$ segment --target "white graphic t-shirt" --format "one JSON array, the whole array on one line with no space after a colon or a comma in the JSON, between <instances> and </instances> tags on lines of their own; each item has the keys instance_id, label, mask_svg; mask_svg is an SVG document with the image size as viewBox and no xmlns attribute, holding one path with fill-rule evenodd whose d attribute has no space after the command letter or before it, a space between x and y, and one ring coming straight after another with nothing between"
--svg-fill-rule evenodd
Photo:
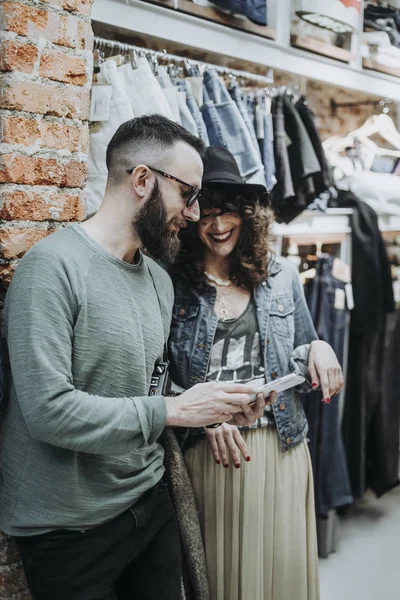
<instances>
[{"instance_id":1,"label":"white graphic t-shirt","mask_svg":"<svg viewBox=\"0 0 400 600\"><path fill-rule=\"evenodd\" d=\"M215 381L227 383L251 383L257 386L263 385L266 381L256 313L256 308L252 298L245 310L237 319L218 322L216 333L212 350L207 381ZM272 410L269 406L265 408L264 416L255 423L251 428L256 428L274 423Z\"/></svg>"}]
</instances>

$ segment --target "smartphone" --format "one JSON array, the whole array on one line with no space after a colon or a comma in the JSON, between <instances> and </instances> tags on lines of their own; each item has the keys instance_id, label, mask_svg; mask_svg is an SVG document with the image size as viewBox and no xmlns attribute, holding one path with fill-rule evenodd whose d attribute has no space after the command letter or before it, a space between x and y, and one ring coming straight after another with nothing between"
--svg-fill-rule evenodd
<instances>
[{"instance_id":1,"label":"smartphone","mask_svg":"<svg viewBox=\"0 0 400 600\"><path fill-rule=\"evenodd\" d=\"M259 387L257 393L262 392L266 398L267 398L272 391L279 393L286 390L297 386L301 384L305 381L305 378L299 375L293 374L288 375L277 379L264 385ZM253 403L256 399L256 394L252 395L249 403Z\"/></svg>"}]
</instances>

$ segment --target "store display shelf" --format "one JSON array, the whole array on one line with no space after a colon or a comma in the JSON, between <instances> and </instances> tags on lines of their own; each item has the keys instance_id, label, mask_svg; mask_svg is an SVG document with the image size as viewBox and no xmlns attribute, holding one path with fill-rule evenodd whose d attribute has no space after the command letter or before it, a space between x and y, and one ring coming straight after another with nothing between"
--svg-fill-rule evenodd
<instances>
[{"instance_id":1,"label":"store display shelf","mask_svg":"<svg viewBox=\"0 0 400 600\"><path fill-rule=\"evenodd\" d=\"M292 46L320 55L329 57L345 63L349 63L355 60L355 56L349 51L343 48L341 48L314 38L296 35L291 35L291 42Z\"/></svg>"},{"instance_id":2,"label":"store display shelf","mask_svg":"<svg viewBox=\"0 0 400 600\"><path fill-rule=\"evenodd\" d=\"M391 76L400 78L400 67L398 68L390 67L382 64L372 59L364 57L362 62L363 68L369 70L378 72L386 74Z\"/></svg>"},{"instance_id":3,"label":"store display shelf","mask_svg":"<svg viewBox=\"0 0 400 600\"><path fill-rule=\"evenodd\" d=\"M353 66L296 48L280 44L274 41L240 30L234 30L219 23L209 21L193 15L139 0L130 0L126 2L119 0L95 0L92 12L92 20L118 28L128 28L134 32L155 37L161 40L172 41L190 48L198 49L277 69L330 84L366 93L373 94L400 102L400 86L398 80L390 76L370 71L364 71Z\"/></svg>"},{"instance_id":4,"label":"store display shelf","mask_svg":"<svg viewBox=\"0 0 400 600\"><path fill-rule=\"evenodd\" d=\"M282 236L294 238L300 237L305 239L314 240L323 233L324 242L344 239L351 231L349 224L349 217L352 213L352 209L330 209L325 213L314 211L305 211L301 214L289 224L274 224L274 234L277 236Z\"/></svg>"},{"instance_id":5,"label":"store display shelf","mask_svg":"<svg viewBox=\"0 0 400 600\"><path fill-rule=\"evenodd\" d=\"M235 29L245 31L252 34L269 39L275 39L276 35L275 31L270 27L258 25L252 22L248 19L232 15L207 6L203 6L196 4L190 0L143 0L143 1L176 10L179 12L185 13Z\"/></svg>"},{"instance_id":6,"label":"store display shelf","mask_svg":"<svg viewBox=\"0 0 400 600\"><path fill-rule=\"evenodd\" d=\"M400 215L379 215L379 228L383 233L388 232L400 232Z\"/></svg>"}]
</instances>

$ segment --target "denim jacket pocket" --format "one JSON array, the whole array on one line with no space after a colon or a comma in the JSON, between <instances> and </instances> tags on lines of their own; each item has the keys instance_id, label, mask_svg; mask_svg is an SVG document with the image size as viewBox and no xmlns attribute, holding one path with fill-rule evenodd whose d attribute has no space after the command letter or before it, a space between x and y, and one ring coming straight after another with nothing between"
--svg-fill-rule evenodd
<instances>
[{"instance_id":1,"label":"denim jacket pocket","mask_svg":"<svg viewBox=\"0 0 400 600\"><path fill-rule=\"evenodd\" d=\"M295 308L293 298L288 296L281 296L279 297L274 297L271 302L270 319L270 325L273 333L288 340L292 339L294 335L294 312Z\"/></svg>"},{"instance_id":2,"label":"denim jacket pocket","mask_svg":"<svg viewBox=\"0 0 400 600\"><path fill-rule=\"evenodd\" d=\"M197 316L199 309L199 305L187 304L174 305L170 334L171 341L178 342L187 340L191 338L193 334Z\"/></svg>"}]
</instances>

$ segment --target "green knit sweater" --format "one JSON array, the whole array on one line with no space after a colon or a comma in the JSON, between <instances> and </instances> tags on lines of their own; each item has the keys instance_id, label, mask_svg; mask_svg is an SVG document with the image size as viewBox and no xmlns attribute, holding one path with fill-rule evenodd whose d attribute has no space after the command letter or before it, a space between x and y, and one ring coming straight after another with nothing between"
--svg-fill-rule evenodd
<instances>
[{"instance_id":1,"label":"green knit sweater","mask_svg":"<svg viewBox=\"0 0 400 600\"><path fill-rule=\"evenodd\" d=\"M132 265L115 258L92 240L79 225L70 225L35 245L18 265L6 299L5 321L12 376L9 410L2 428L1 450L2 460L0 509L0 529L11 535L34 535L60 528L85 529L107 522L123 512L163 476L163 450L157 441L165 425L166 409L164 398L147 396L154 363L162 357L164 336L168 335L173 302L173 290L169 277L154 261L142 255L138 264ZM158 299L149 267L160 291Z\"/></svg>"}]
</instances>

